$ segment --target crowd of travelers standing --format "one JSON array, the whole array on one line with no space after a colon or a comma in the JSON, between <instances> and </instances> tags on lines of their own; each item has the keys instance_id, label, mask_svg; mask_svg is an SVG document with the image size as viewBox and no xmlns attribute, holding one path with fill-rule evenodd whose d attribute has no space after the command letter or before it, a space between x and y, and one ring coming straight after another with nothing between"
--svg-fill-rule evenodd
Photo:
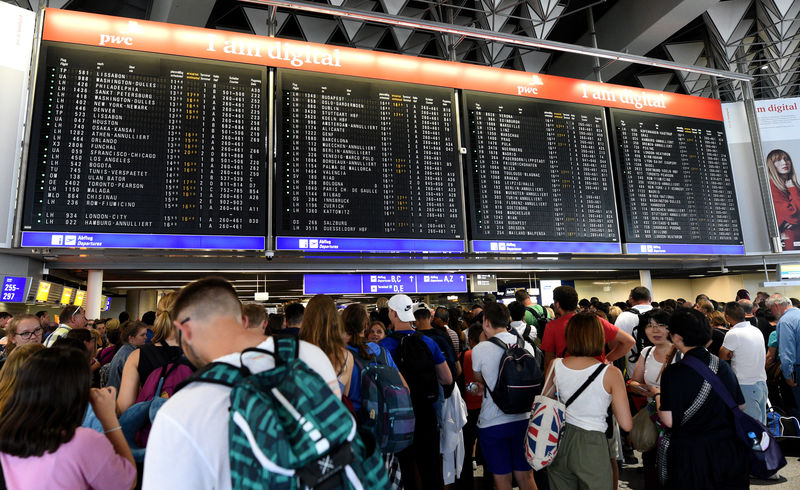
<instances>
[{"instance_id":1,"label":"crowd of travelers standing","mask_svg":"<svg viewBox=\"0 0 800 490\"><path fill-rule=\"evenodd\" d=\"M232 286L221 278L206 278L165 296L141 319L87 319L84 308L66 305L55 324L46 314L0 315L5 334L0 374L0 488L113 489L142 487L148 489L304 488L509 489L616 489L620 465L635 462L640 451L647 489L749 488L748 449L736 435L734 414L722 397L686 360L697 359L717 376L741 410L766 425L768 411L799 416L800 302L777 294L738 292L736 299L721 304L705 296L653 302L648 288L635 287L625 302L610 304L595 298L581 300L570 285L554 289L552 306L540 306L522 289L507 306L490 295L466 308L454 304L434 307L401 294L379 300L371 309L359 302L339 306L331 296L315 295L307 304L287 303L279 314L267 314L262 304L242 304ZM567 402L556 454L545 468L533 470L530 438L536 436L531 411L535 394ZM526 372L513 374L511 366L526 366ZM645 428L655 435L647 442L642 442ZM529 380L517 387L510 379Z\"/></svg>"}]
</instances>

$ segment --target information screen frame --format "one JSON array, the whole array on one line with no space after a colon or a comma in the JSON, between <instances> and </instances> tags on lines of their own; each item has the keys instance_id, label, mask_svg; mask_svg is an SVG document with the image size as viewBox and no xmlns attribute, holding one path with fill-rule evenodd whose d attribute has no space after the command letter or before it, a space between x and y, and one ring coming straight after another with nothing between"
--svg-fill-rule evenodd
<instances>
[{"instance_id":1,"label":"information screen frame","mask_svg":"<svg viewBox=\"0 0 800 490\"><path fill-rule=\"evenodd\" d=\"M668 242L631 241L628 236L629 232L629 217L627 211L622 158L620 154L619 141L616 126L619 115L631 114L639 118L644 117L659 120L674 120L696 121L706 124L719 124L727 143L724 122L720 120L663 114L619 108L607 108L608 114L608 121L611 126L610 142L613 146L613 162L615 173L615 180L619 181L617 188L618 210L618 221L621 227L625 254L636 255L741 255L745 254L741 220L732 172L731 160L727 144L722 146L728 157L728 169L734 197L733 201L739 233L742 239L740 244L715 244L706 242L688 243L684 240Z\"/></svg>"},{"instance_id":2,"label":"information screen frame","mask_svg":"<svg viewBox=\"0 0 800 490\"><path fill-rule=\"evenodd\" d=\"M401 81L384 80L350 75L322 74L305 70L278 68L275 72L274 101L274 161L271 175L273 179L272 214L271 224L275 250L317 252L397 253L463 253L467 251L468 226L465 222L466 215L464 189L463 163L459 150L461 129L458 114L458 99L455 88L417 84ZM313 236L306 233L286 233L285 227L282 228L279 215L283 205L280 189L283 185L279 168L283 161L283 143L279 133L282 127L283 112L282 93L286 78L293 76L323 77L334 81L343 82L349 80L359 82L390 86L420 87L426 90L444 91L450 94L452 123L453 155L456 167L455 172L456 181L452 187L457 193L455 201L459 215L455 225L461 229L461 238L442 238L430 239L395 236L391 237L365 236L341 236L325 233Z\"/></svg>"},{"instance_id":3,"label":"information screen frame","mask_svg":"<svg viewBox=\"0 0 800 490\"><path fill-rule=\"evenodd\" d=\"M32 283L32 281L29 277L19 276L10 276L6 275L3 280L2 297L0 297L0 302L13 303L22 303L26 302Z\"/></svg>"},{"instance_id":4,"label":"information screen frame","mask_svg":"<svg viewBox=\"0 0 800 490\"><path fill-rule=\"evenodd\" d=\"M442 273L424 274L414 273L391 272L387 273L339 274L304 274L303 283L303 295L322 294L346 294L351 295L362 294L366 295L397 294L439 294L468 293L467 277L466 273L456 273L450 274ZM442 283L443 276L449 276L454 280L453 285L460 284L463 288L454 287L444 290L434 285ZM435 282L428 282L428 278L436 278ZM334 285L328 288L329 281ZM426 284L435 284L432 286L427 286Z\"/></svg>"},{"instance_id":5,"label":"information screen frame","mask_svg":"<svg viewBox=\"0 0 800 490\"><path fill-rule=\"evenodd\" d=\"M38 230L32 225L34 177L38 163L39 128L44 117L48 48L59 48L107 54L118 53L122 56L136 56L168 61L173 60L181 63L261 72L262 80L259 102L262 109L258 124L258 130L261 136L259 164L262 173L259 179L260 200L265 208L269 206L269 196L266 184L269 169L267 163L269 154L268 131L267 124L271 117L269 113L268 94L271 89L268 68L262 64L250 64L234 61L208 59L150 51L131 51L120 48L102 47L43 39L40 44L36 57L32 62L36 78L33 87L28 142L23 169L26 176L20 203L20 247L29 247L107 249L115 248L128 249L199 250L265 250L267 243L267 214L262 212L259 235L204 234L200 233L131 233L82 231L65 225L63 230Z\"/></svg>"},{"instance_id":6,"label":"information screen frame","mask_svg":"<svg viewBox=\"0 0 800 490\"><path fill-rule=\"evenodd\" d=\"M605 108L601 106L548 99L527 97L498 93L473 90L462 90L460 95L461 121L463 138L462 144L469 156L465 159L465 194L470 240L470 251L476 253L520 254L518 253L544 253L620 254L622 250L622 234L620 229L618 204L616 198L617 192L609 136L609 126ZM479 97L489 97L512 100L517 100L521 103L534 105L547 104L560 105L566 108L576 108L587 111L597 111L601 118L605 134L603 150L607 156L610 192L612 196L616 241L529 240L476 238L477 232L477 218L474 206L475 193L470 151L471 147L468 96Z\"/></svg>"}]
</instances>

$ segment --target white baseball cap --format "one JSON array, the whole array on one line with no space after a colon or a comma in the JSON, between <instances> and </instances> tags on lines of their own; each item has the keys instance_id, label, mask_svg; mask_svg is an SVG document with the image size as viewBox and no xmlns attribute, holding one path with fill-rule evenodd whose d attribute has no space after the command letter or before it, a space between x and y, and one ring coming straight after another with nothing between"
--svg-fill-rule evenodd
<instances>
[{"instance_id":1,"label":"white baseball cap","mask_svg":"<svg viewBox=\"0 0 800 490\"><path fill-rule=\"evenodd\" d=\"M404 322L412 322L416 320L413 314L413 308L414 304L409 296L403 294L399 294L391 297L388 302L388 307L392 310L396 312L400 320Z\"/></svg>"}]
</instances>

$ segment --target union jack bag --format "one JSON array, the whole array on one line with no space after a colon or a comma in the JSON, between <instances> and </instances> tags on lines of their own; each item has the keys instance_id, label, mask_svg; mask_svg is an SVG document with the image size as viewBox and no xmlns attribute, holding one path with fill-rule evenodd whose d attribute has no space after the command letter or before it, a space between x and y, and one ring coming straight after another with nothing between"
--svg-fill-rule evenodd
<instances>
[{"instance_id":1,"label":"union jack bag","mask_svg":"<svg viewBox=\"0 0 800 490\"><path fill-rule=\"evenodd\" d=\"M566 409L591 383L604 369L606 365L601 363L577 391L571 396L567 402L563 403L558 399L556 381L554 377L555 364L562 361L557 359L552 364L544 385L546 391L535 398L532 410L525 441L526 457L529 464L537 471L550 465L556 457L560 434L565 422ZM552 398L546 394L554 390L557 398ZM548 383L553 376L553 385Z\"/></svg>"},{"instance_id":2,"label":"union jack bag","mask_svg":"<svg viewBox=\"0 0 800 490\"><path fill-rule=\"evenodd\" d=\"M556 456L561 429L564 423L566 407L560 400L552 398L543 393L535 397L533 408L531 412L525 442L526 457L529 464L537 471L550 465ZM555 365L554 361L544 385L554 387L554 385L549 385L549 381L553 377Z\"/></svg>"}]
</instances>

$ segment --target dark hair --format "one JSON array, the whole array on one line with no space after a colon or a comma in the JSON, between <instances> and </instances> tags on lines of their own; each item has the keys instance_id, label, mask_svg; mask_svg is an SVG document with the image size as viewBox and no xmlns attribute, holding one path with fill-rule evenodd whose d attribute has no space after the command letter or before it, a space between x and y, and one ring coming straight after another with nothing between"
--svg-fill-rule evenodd
<instances>
[{"instance_id":1,"label":"dark hair","mask_svg":"<svg viewBox=\"0 0 800 490\"><path fill-rule=\"evenodd\" d=\"M153 326L155 322L156 318L156 312L154 311L148 311L142 315L142 320L141 318L142 323L143 323L149 326Z\"/></svg>"},{"instance_id":2,"label":"dark hair","mask_svg":"<svg viewBox=\"0 0 800 490\"><path fill-rule=\"evenodd\" d=\"M629 360L634 363L638 360L640 354L643 348L649 346L653 345L647 336L645 330L652 320L658 324L669 325L669 321L672 315L672 310L657 308L656 308L644 313L642 316L640 325L636 329L635 333L636 347L636 352L629 356Z\"/></svg>"},{"instance_id":3,"label":"dark hair","mask_svg":"<svg viewBox=\"0 0 800 490\"><path fill-rule=\"evenodd\" d=\"M578 301L578 295L576 290L570 286L559 286L553 289L553 299L554 303L558 303L561 309L567 312L574 311L577 309Z\"/></svg>"},{"instance_id":4,"label":"dark hair","mask_svg":"<svg viewBox=\"0 0 800 490\"><path fill-rule=\"evenodd\" d=\"M520 301L514 301L509 304L508 308L510 315L512 321L520 321L524 319L526 308Z\"/></svg>"},{"instance_id":5,"label":"dark hair","mask_svg":"<svg viewBox=\"0 0 800 490\"><path fill-rule=\"evenodd\" d=\"M121 324L129 320L130 318L130 316L125 310L118 315L118 319Z\"/></svg>"},{"instance_id":6,"label":"dark hair","mask_svg":"<svg viewBox=\"0 0 800 490\"><path fill-rule=\"evenodd\" d=\"M489 321L493 328L506 328L510 323L510 314L507 307L503 303L491 302L487 303L483 311L485 319Z\"/></svg>"},{"instance_id":7,"label":"dark hair","mask_svg":"<svg viewBox=\"0 0 800 490\"><path fill-rule=\"evenodd\" d=\"M424 308L420 308L413 311L414 318L417 320L424 320L429 319L431 318L431 314L430 310L426 307Z\"/></svg>"},{"instance_id":8,"label":"dark hair","mask_svg":"<svg viewBox=\"0 0 800 490\"><path fill-rule=\"evenodd\" d=\"M180 315L186 315L189 310L194 310L196 315L203 318L207 318L220 313L233 316L240 320L242 315L241 305L236 291L228 281L219 277L208 277L191 283L185 286L179 291L169 312L171 318L177 321L181 321Z\"/></svg>"},{"instance_id":9,"label":"dark hair","mask_svg":"<svg viewBox=\"0 0 800 490\"><path fill-rule=\"evenodd\" d=\"M477 300L471 305L470 310L473 310L477 308L483 309L484 307L483 301Z\"/></svg>"},{"instance_id":10,"label":"dark hair","mask_svg":"<svg viewBox=\"0 0 800 490\"><path fill-rule=\"evenodd\" d=\"M725 305L724 311L725 315L729 316L736 323L740 323L745 321L745 312L742 306L735 302L730 302Z\"/></svg>"},{"instance_id":11,"label":"dark hair","mask_svg":"<svg viewBox=\"0 0 800 490\"><path fill-rule=\"evenodd\" d=\"M70 339L74 339L78 340L82 342L88 342L95 339L94 335L93 335L89 329L72 329L66 334L66 338ZM85 345L82 349L86 350Z\"/></svg>"},{"instance_id":12,"label":"dark hair","mask_svg":"<svg viewBox=\"0 0 800 490\"><path fill-rule=\"evenodd\" d=\"M610 307L609 303L601 302L595 302L597 303L593 303L593 305L597 311L601 312L608 316L610 311Z\"/></svg>"},{"instance_id":13,"label":"dark hair","mask_svg":"<svg viewBox=\"0 0 800 490\"><path fill-rule=\"evenodd\" d=\"M586 312L581 312L571 317L567 323L565 332L566 348L570 355L575 356L595 357L603 354L605 343L605 335L603 327L599 317L592 313Z\"/></svg>"},{"instance_id":14,"label":"dark hair","mask_svg":"<svg viewBox=\"0 0 800 490\"><path fill-rule=\"evenodd\" d=\"M448 323L449 321L449 312L447 308L443 306L439 306L435 308L434 316L439 319L443 321L441 322Z\"/></svg>"},{"instance_id":15,"label":"dark hair","mask_svg":"<svg viewBox=\"0 0 800 490\"><path fill-rule=\"evenodd\" d=\"M364 336L365 330L370 327L369 316L366 307L362 304L358 303L354 303L347 306L342 314L342 320L345 332L351 336L348 345L356 348L361 359L369 359L370 354L366 347L366 342Z\"/></svg>"},{"instance_id":16,"label":"dark hair","mask_svg":"<svg viewBox=\"0 0 800 490\"><path fill-rule=\"evenodd\" d=\"M117 348L121 347L123 343L121 339L121 328L116 328L108 331L107 335L109 342Z\"/></svg>"},{"instance_id":17,"label":"dark hair","mask_svg":"<svg viewBox=\"0 0 800 490\"><path fill-rule=\"evenodd\" d=\"M140 329L146 329L147 325L143 322L133 320L125 323L120 327L120 334L122 343L130 343L130 337L135 337L138 333Z\"/></svg>"},{"instance_id":18,"label":"dark hair","mask_svg":"<svg viewBox=\"0 0 800 490\"><path fill-rule=\"evenodd\" d=\"M647 287L641 286L637 286L631 290L630 294L630 298L634 301L650 301L651 297L651 292Z\"/></svg>"},{"instance_id":19,"label":"dark hair","mask_svg":"<svg viewBox=\"0 0 800 490\"><path fill-rule=\"evenodd\" d=\"M792 304L792 306L796 308L800 308L800 300L792 297L790 300Z\"/></svg>"},{"instance_id":20,"label":"dark hair","mask_svg":"<svg viewBox=\"0 0 800 490\"><path fill-rule=\"evenodd\" d=\"M286 322L289 326L301 324L304 316L305 308L300 302L296 302L288 305L284 308L284 313Z\"/></svg>"},{"instance_id":21,"label":"dark hair","mask_svg":"<svg viewBox=\"0 0 800 490\"><path fill-rule=\"evenodd\" d=\"M283 327L284 319L284 315L275 313L270 313L267 317L267 323L263 332L267 335L273 335L279 332Z\"/></svg>"},{"instance_id":22,"label":"dark hair","mask_svg":"<svg viewBox=\"0 0 800 490\"><path fill-rule=\"evenodd\" d=\"M35 315L39 318L40 318L48 314L48 312L44 310L37 311Z\"/></svg>"},{"instance_id":23,"label":"dark hair","mask_svg":"<svg viewBox=\"0 0 800 490\"><path fill-rule=\"evenodd\" d=\"M61 311L59 318L59 323L66 324L81 310L81 306L71 305L66 305Z\"/></svg>"},{"instance_id":24,"label":"dark hair","mask_svg":"<svg viewBox=\"0 0 800 490\"><path fill-rule=\"evenodd\" d=\"M692 347L705 346L707 342L711 339L712 332L709 320L706 315L696 310L683 308L676 311L669 320L669 330L670 334L677 334L682 336L684 344L688 347Z\"/></svg>"},{"instance_id":25,"label":"dark hair","mask_svg":"<svg viewBox=\"0 0 800 490\"><path fill-rule=\"evenodd\" d=\"M472 324L468 329L467 336L468 334L468 339L476 344L479 342L479 339L482 332L482 326L478 324Z\"/></svg>"},{"instance_id":26,"label":"dark hair","mask_svg":"<svg viewBox=\"0 0 800 490\"><path fill-rule=\"evenodd\" d=\"M487 293L482 297L484 305L488 305L490 303L494 303L498 300L497 299L495 295L491 293Z\"/></svg>"},{"instance_id":27,"label":"dark hair","mask_svg":"<svg viewBox=\"0 0 800 490\"><path fill-rule=\"evenodd\" d=\"M25 363L24 368L20 370L14 390L0 414L0 452L19 457L41 456L46 453L53 453L63 444L73 439L76 428L82 424L89 401L91 375L85 355L77 350L57 345L33 354Z\"/></svg>"},{"instance_id":28,"label":"dark hair","mask_svg":"<svg viewBox=\"0 0 800 490\"><path fill-rule=\"evenodd\" d=\"M515 300L521 303L526 299L529 299L530 297L528 292L523 288L519 289L518 289L514 292Z\"/></svg>"},{"instance_id":29,"label":"dark hair","mask_svg":"<svg viewBox=\"0 0 800 490\"><path fill-rule=\"evenodd\" d=\"M8 318L14 316L9 313L10 312L8 312L4 311L0 312L0 319L3 319Z\"/></svg>"},{"instance_id":30,"label":"dark hair","mask_svg":"<svg viewBox=\"0 0 800 490\"><path fill-rule=\"evenodd\" d=\"M625 302L617 302L613 304L617 307L623 312L628 310L629 309L629 305Z\"/></svg>"},{"instance_id":31,"label":"dark hair","mask_svg":"<svg viewBox=\"0 0 800 490\"><path fill-rule=\"evenodd\" d=\"M590 301L584 298L580 300L578 306L579 304L580 308L587 308L592 305L591 304Z\"/></svg>"},{"instance_id":32,"label":"dark hair","mask_svg":"<svg viewBox=\"0 0 800 490\"><path fill-rule=\"evenodd\" d=\"M667 299L662 302L662 308L667 309L675 310L677 308L678 304L676 300L672 299Z\"/></svg>"},{"instance_id":33,"label":"dark hair","mask_svg":"<svg viewBox=\"0 0 800 490\"><path fill-rule=\"evenodd\" d=\"M699 302L702 299L709 300L709 298L706 294L700 293L702 294L698 294L695 299L695 303Z\"/></svg>"}]
</instances>

